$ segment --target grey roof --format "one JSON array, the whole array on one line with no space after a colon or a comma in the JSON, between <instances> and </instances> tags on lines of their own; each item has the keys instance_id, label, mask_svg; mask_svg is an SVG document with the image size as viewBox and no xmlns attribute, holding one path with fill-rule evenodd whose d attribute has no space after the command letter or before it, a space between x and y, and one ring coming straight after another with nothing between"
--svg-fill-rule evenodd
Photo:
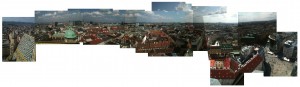
<instances>
[{"instance_id":1,"label":"grey roof","mask_svg":"<svg viewBox=\"0 0 300 87\"><path fill-rule=\"evenodd\" d=\"M212 78L210 78L210 85L221 85L221 82L220 84L219 80Z\"/></svg>"},{"instance_id":2,"label":"grey roof","mask_svg":"<svg viewBox=\"0 0 300 87\"><path fill-rule=\"evenodd\" d=\"M33 61L36 59L31 57L35 57L32 55L35 55L34 51L36 47L35 48L35 44L34 37L30 36L26 34L24 34L20 41L20 42L17 48L16 52L14 52L13 58L16 58L18 61L18 57L20 57L24 58L28 61Z\"/></svg>"}]
</instances>

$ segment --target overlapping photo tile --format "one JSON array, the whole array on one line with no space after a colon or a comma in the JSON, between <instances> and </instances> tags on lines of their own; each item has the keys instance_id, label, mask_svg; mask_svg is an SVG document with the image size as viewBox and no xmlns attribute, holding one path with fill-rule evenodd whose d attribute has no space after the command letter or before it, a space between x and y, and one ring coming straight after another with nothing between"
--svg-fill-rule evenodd
<instances>
[{"instance_id":1,"label":"overlapping photo tile","mask_svg":"<svg viewBox=\"0 0 300 87\"><path fill-rule=\"evenodd\" d=\"M83 42L84 45L98 45L103 44L114 37L111 36L116 32L111 32L113 31L110 27L114 28L121 25L118 24L120 20L121 19L117 17L113 17L116 16L112 14L114 14L114 10L110 9L69 9L70 12L75 11L79 11L81 14L83 18L82 20L78 21L77 21L79 25L76 26L78 30L79 31L75 31L78 33L79 42Z\"/></svg>"},{"instance_id":2,"label":"overlapping photo tile","mask_svg":"<svg viewBox=\"0 0 300 87\"><path fill-rule=\"evenodd\" d=\"M3 17L2 20L3 18L2 25L3 23L2 32L2 61L5 62L35 62L36 60L36 50L35 39L34 35L36 34L38 34L34 32L34 24L35 22L34 17Z\"/></svg>"},{"instance_id":3,"label":"overlapping photo tile","mask_svg":"<svg viewBox=\"0 0 300 87\"><path fill-rule=\"evenodd\" d=\"M264 71L264 76L297 76L297 36L297 32L278 32L271 34L268 36L267 43L266 43L264 51L265 51L263 64L262 65L262 69L260 69Z\"/></svg>"},{"instance_id":4,"label":"overlapping photo tile","mask_svg":"<svg viewBox=\"0 0 300 87\"><path fill-rule=\"evenodd\" d=\"M140 28L139 32L142 34L136 37L140 37L139 38L136 43L136 51L139 53L148 53L149 56L182 56L187 55L188 57L188 54L185 54L188 48L185 44L184 48L177 46L176 47L177 43L175 39L179 38L176 32L175 33L176 28L178 30L188 29L185 22L190 21L186 18L187 14L185 12L181 11L146 11L139 15L136 22L143 24ZM191 52L189 55L191 56L192 54Z\"/></svg>"},{"instance_id":5,"label":"overlapping photo tile","mask_svg":"<svg viewBox=\"0 0 300 87\"><path fill-rule=\"evenodd\" d=\"M238 21L236 21L237 25L233 27L229 27L220 33L222 37L219 37L219 41L215 41L215 45L224 44L221 46L221 50L215 50L209 49L209 53L211 65L211 78L217 79L215 81L219 81L220 84L225 85L243 85L244 78L243 73L259 72L263 72L264 69L266 69L266 64L262 62L265 60L265 47L268 41L268 36L276 32L276 12L239 12L237 16L231 16L234 17L238 17ZM228 29L228 28L233 28L231 34ZM228 40L232 44L230 45L228 44ZM231 17L230 15L223 17ZM230 22L230 19L225 20ZM214 53L214 55L211 54ZM220 19L222 18L217 18ZM213 20L208 20L211 21ZM225 28L227 27L222 27Z\"/></svg>"},{"instance_id":6,"label":"overlapping photo tile","mask_svg":"<svg viewBox=\"0 0 300 87\"><path fill-rule=\"evenodd\" d=\"M166 55L171 56L191 56L193 55L193 51L200 50L202 41L204 39L200 38L205 36L202 35L201 37L201 32L204 32L199 29L196 29L193 24L193 13L192 6L191 4L187 4L183 2L153 2L152 5L152 11L157 12L158 14L158 12L162 13L162 12L171 14L170 15L170 16L163 17L166 19L163 20L169 20L167 18L173 17L173 18L170 18L174 20L168 22L168 24L163 24L165 25L161 28L162 32L164 32L169 36L170 36L173 42L172 42L171 46L173 49L172 53L169 53ZM172 14L175 15L173 16L172 17ZM177 16L178 17L174 17L175 16Z\"/></svg>"},{"instance_id":7,"label":"overlapping photo tile","mask_svg":"<svg viewBox=\"0 0 300 87\"><path fill-rule=\"evenodd\" d=\"M224 16L227 11L227 7L223 6L192 6L193 14L193 23L194 27L200 31L201 31L201 38L199 38L197 49L197 50L208 51L210 48L213 43L214 45L215 38L219 35L213 34L215 30L217 31L221 31L224 25L225 26L231 26L233 25L228 25L229 21L225 18L230 18ZM220 19L217 18L222 18ZM234 19L233 17L232 19Z\"/></svg>"},{"instance_id":8,"label":"overlapping photo tile","mask_svg":"<svg viewBox=\"0 0 300 87\"><path fill-rule=\"evenodd\" d=\"M276 21L277 15L276 17L276 12L239 12L238 14L239 20L238 26L239 36L240 38L241 36L240 43L241 46L246 45L253 45L255 44L260 45L264 45L268 42L264 41L268 38L268 35L275 33L277 30L276 26L277 24L277 19Z\"/></svg>"},{"instance_id":9,"label":"overlapping photo tile","mask_svg":"<svg viewBox=\"0 0 300 87\"><path fill-rule=\"evenodd\" d=\"M79 43L79 39L77 33L76 34L77 29L76 25L80 24L78 20L82 20L83 19L80 13L81 12L75 11L36 11L35 13L36 19L35 32L40 34L38 34L36 35L36 39L37 43L42 44L44 43L49 44L77 44Z\"/></svg>"},{"instance_id":10,"label":"overlapping photo tile","mask_svg":"<svg viewBox=\"0 0 300 87\"><path fill-rule=\"evenodd\" d=\"M180 11L184 10L184 8L188 5L184 2L152 2L152 11ZM191 5L190 3L189 5Z\"/></svg>"}]
</instances>

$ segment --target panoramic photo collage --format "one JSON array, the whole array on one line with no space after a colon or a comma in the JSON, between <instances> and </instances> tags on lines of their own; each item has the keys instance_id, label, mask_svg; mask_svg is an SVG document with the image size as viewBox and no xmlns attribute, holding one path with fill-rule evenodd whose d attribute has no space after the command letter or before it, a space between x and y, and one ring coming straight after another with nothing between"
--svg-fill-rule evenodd
<instances>
[{"instance_id":1,"label":"panoramic photo collage","mask_svg":"<svg viewBox=\"0 0 300 87\"><path fill-rule=\"evenodd\" d=\"M135 53L148 53L149 58L158 56L175 57L192 57L194 51L208 51L208 62L210 62L210 75L211 85L244 85L244 73L263 73L264 76L280 76L297 77L297 32L277 32L277 12L227 12L227 6L194 6L190 3L180 2L152 2L152 11L138 10L91 9L81 9L55 10L35 10L35 17L2 17L2 62L36 62L36 44L76 44L83 43L83 45L118 45L122 48L135 48Z\"/></svg>"}]
</instances>

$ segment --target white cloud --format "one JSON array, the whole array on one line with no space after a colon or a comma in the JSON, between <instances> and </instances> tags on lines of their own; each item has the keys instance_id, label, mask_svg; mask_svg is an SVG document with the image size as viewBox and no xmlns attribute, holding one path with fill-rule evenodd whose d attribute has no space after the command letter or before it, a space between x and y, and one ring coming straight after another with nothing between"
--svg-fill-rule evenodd
<instances>
[{"instance_id":1,"label":"white cloud","mask_svg":"<svg viewBox=\"0 0 300 87\"><path fill-rule=\"evenodd\" d=\"M203 19L204 23L220 23L218 22L223 23L238 23L238 20L237 13L228 13L224 14L219 14L209 15L203 16Z\"/></svg>"},{"instance_id":2,"label":"white cloud","mask_svg":"<svg viewBox=\"0 0 300 87\"><path fill-rule=\"evenodd\" d=\"M97 11L91 13L93 16L94 14L97 15L103 15L101 12Z\"/></svg>"},{"instance_id":3,"label":"white cloud","mask_svg":"<svg viewBox=\"0 0 300 87\"><path fill-rule=\"evenodd\" d=\"M143 16L139 13L135 13L134 16L139 17Z\"/></svg>"},{"instance_id":4,"label":"white cloud","mask_svg":"<svg viewBox=\"0 0 300 87\"><path fill-rule=\"evenodd\" d=\"M154 15L156 14L152 11L145 11L146 14L150 15Z\"/></svg>"},{"instance_id":5,"label":"white cloud","mask_svg":"<svg viewBox=\"0 0 300 87\"><path fill-rule=\"evenodd\" d=\"M238 14L239 20L239 22L243 22L256 21L262 21L275 20L277 18L276 13L277 12L241 12Z\"/></svg>"},{"instance_id":6,"label":"white cloud","mask_svg":"<svg viewBox=\"0 0 300 87\"><path fill-rule=\"evenodd\" d=\"M155 13L156 12L150 11L145 11L146 15L142 15L146 18L162 18L164 17L160 15ZM162 11L165 12L169 12L167 11Z\"/></svg>"},{"instance_id":7,"label":"white cloud","mask_svg":"<svg viewBox=\"0 0 300 87\"><path fill-rule=\"evenodd\" d=\"M162 13L167 13L171 11L146 11L140 14L135 15L138 16L137 20L143 22L166 22L172 20L174 20L170 17L159 14L161 13L164 14Z\"/></svg>"},{"instance_id":8,"label":"white cloud","mask_svg":"<svg viewBox=\"0 0 300 87\"><path fill-rule=\"evenodd\" d=\"M180 3L176 8L176 10L181 11L183 11L188 12L193 11L190 4Z\"/></svg>"},{"instance_id":9,"label":"white cloud","mask_svg":"<svg viewBox=\"0 0 300 87\"><path fill-rule=\"evenodd\" d=\"M227 11L227 7L223 6L194 6L193 9L195 14L198 15L203 15L201 16L207 15L222 14L226 13Z\"/></svg>"},{"instance_id":10,"label":"white cloud","mask_svg":"<svg viewBox=\"0 0 300 87\"><path fill-rule=\"evenodd\" d=\"M93 12L86 12L80 13L84 16L82 17L103 17L105 15L101 12L99 11L95 11Z\"/></svg>"},{"instance_id":11,"label":"white cloud","mask_svg":"<svg viewBox=\"0 0 300 87\"><path fill-rule=\"evenodd\" d=\"M114 13L113 16L119 16L121 14L117 13Z\"/></svg>"},{"instance_id":12,"label":"white cloud","mask_svg":"<svg viewBox=\"0 0 300 87\"><path fill-rule=\"evenodd\" d=\"M176 8L177 11L169 11L163 10L163 12L174 12L175 14L173 15L181 15L181 13L183 13L185 14L181 17L179 18L184 19L184 22L193 22L193 11L190 4L180 3ZM164 17L169 20L173 18L168 17ZM175 21L175 19L172 20Z\"/></svg>"},{"instance_id":13,"label":"white cloud","mask_svg":"<svg viewBox=\"0 0 300 87\"><path fill-rule=\"evenodd\" d=\"M134 17L134 15L132 14L125 14L125 17Z\"/></svg>"},{"instance_id":14,"label":"white cloud","mask_svg":"<svg viewBox=\"0 0 300 87\"><path fill-rule=\"evenodd\" d=\"M40 14L42 12L38 11L35 11L35 14Z\"/></svg>"},{"instance_id":15,"label":"white cloud","mask_svg":"<svg viewBox=\"0 0 300 87\"><path fill-rule=\"evenodd\" d=\"M38 23L41 22L65 22L71 20L81 20L82 18L82 14L81 14L78 12L62 11L56 11L52 12L44 12L44 14L40 15L38 15L36 16L37 20L36 22ZM38 12L41 13L43 12Z\"/></svg>"},{"instance_id":16,"label":"white cloud","mask_svg":"<svg viewBox=\"0 0 300 87\"><path fill-rule=\"evenodd\" d=\"M112 11L113 16L120 16L119 10L113 10L113 13Z\"/></svg>"},{"instance_id":17,"label":"white cloud","mask_svg":"<svg viewBox=\"0 0 300 87\"><path fill-rule=\"evenodd\" d=\"M79 14L78 12L74 12L70 14L76 15Z\"/></svg>"},{"instance_id":18,"label":"white cloud","mask_svg":"<svg viewBox=\"0 0 300 87\"><path fill-rule=\"evenodd\" d=\"M53 16L57 14L57 12L52 12L54 13L47 13L42 16Z\"/></svg>"},{"instance_id":19,"label":"white cloud","mask_svg":"<svg viewBox=\"0 0 300 87\"><path fill-rule=\"evenodd\" d=\"M112 12L110 11L108 11L107 14L112 14Z\"/></svg>"}]
</instances>

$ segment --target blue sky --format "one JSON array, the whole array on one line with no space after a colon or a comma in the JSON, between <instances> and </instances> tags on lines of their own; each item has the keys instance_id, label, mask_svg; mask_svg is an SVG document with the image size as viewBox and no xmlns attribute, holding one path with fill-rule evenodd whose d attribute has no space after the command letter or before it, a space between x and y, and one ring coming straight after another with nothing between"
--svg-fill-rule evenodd
<instances>
[{"instance_id":1,"label":"blue sky","mask_svg":"<svg viewBox=\"0 0 300 87\"><path fill-rule=\"evenodd\" d=\"M187 4L184 2L152 2L152 10L154 14L151 16L148 17L153 19L148 19L138 20L140 21L157 22L193 22L193 15L192 4ZM142 19L141 17L140 19Z\"/></svg>"},{"instance_id":2,"label":"blue sky","mask_svg":"<svg viewBox=\"0 0 300 87\"><path fill-rule=\"evenodd\" d=\"M152 11L176 11L176 7L181 3L185 3L183 2L152 2Z\"/></svg>"},{"instance_id":3,"label":"blue sky","mask_svg":"<svg viewBox=\"0 0 300 87\"><path fill-rule=\"evenodd\" d=\"M143 12L146 12L143 10L126 10L124 16L123 16L124 18L124 22L129 23L133 23L137 22L137 18L142 15Z\"/></svg>"},{"instance_id":4,"label":"blue sky","mask_svg":"<svg viewBox=\"0 0 300 87\"><path fill-rule=\"evenodd\" d=\"M36 23L41 23L56 22L68 22L69 20L69 16L67 16L65 15L69 13L66 11L35 11Z\"/></svg>"},{"instance_id":5,"label":"blue sky","mask_svg":"<svg viewBox=\"0 0 300 87\"><path fill-rule=\"evenodd\" d=\"M118 22L116 23L124 22L125 18L124 20L124 14L127 12L124 10L101 10L103 11L98 11L84 12L80 13L83 15L84 21L88 21L101 22Z\"/></svg>"},{"instance_id":6,"label":"blue sky","mask_svg":"<svg viewBox=\"0 0 300 87\"><path fill-rule=\"evenodd\" d=\"M104 12L109 11L113 11L113 9L68 9L68 11L73 11L86 12L90 12L99 11L102 12L100 11Z\"/></svg>"},{"instance_id":7,"label":"blue sky","mask_svg":"<svg viewBox=\"0 0 300 87\"><path fill-rule=\"evenodd\" d=\"M238 13L236 12L230 12L230 13L228 12L223 14L219 14L207 15L203 16L203 22L206 23L238 23Z\"/></svg>"},{"instance_id":8,"label":"blue sky","mask_svg":"<svg viewBox=\"0 0 300 87\"><path fill-rule=\"evenodd\" d=\"M35 22L35 18L33 17L2 17L2 21L9 22L27 22L34 23Z\"/></svg>"},{"instance_id":9,"label":"blue sky","mask_svg":"<svg viewBox=\"0 0 300 87\"><path fill-rule=\"evenodd\" d=\"M126 11L125 10L121 10L103 9L69 9L69 11L37 11L35 12L36 18L37 23L62 22L75 21L79 20L83 21L104 22L123 22L124 20L124 15Z\"/></svg>"},{"instance_id":10,"label":"blue sky","mask_svg":"<svg viewBox=\"0 0 300 87\"><path fill-rule=\"evenodd\" d=\"M227 24L229 21L223 19L227 19L229 18L225 18L223 17L228 15L229 14L225 15L227 12L227 7L223 6L192 6L193 14L193 20L194 18L193 22L196 23L203 23L207 22L212 23L222 22L226 21ZM217 18L222 18L221 20L217 20ZM230 20L232 19L234 18L230 18ZM231 21L234 22L236 21Z\"/></svg>"},{"instance_id":11,"label":"blue sky","mask_svg":"<svg viewBox=\"0 0 300 87\"><path fill-rule=\"evenodd\" d=\"M152 11L183 11L187 12L192 11L192 4L188 4L184 2L152 2Z\"/></svg>"},{"instance_id":12,"label":"blue sky","mask_svg":"<svg viewBox=\"0 0 300 87\"><path fill-rule=\"evenodd\" d=\"M192 9L195 13L195 14L200 15L209 15L218 14L222 14L227 12L227 7L223 6L193 6Z\"/></svg>"},{"instance_id":13,"label":"blue sky","mask_svg":"<svg viewBox=\"0 0 300 87\"><path fill-rule=\"evenodd\" d=\"M45 22L62 22L75 21L79 20L84 21L103 22L116 23L125 22L129 23L138 22L178 22L185 23L183 22L206 23L235 23L240 22L257 21L261 21L272 20L276 19L276 13L272 12L240 12L239 14L230 12L231 13L227 12L227 6L192 6L191 4L187 4L183 2L152 2L152 11L136 10L124 10L102 9L70 9L67 11L36 11L36 23Z\"/></svg>"},{"instance_id":14,"label":"blue sky","mask_svg":"<svg viewBox=\"0 0 300 87\"><path fill-rule=\"evenodd\" d=\"M138 14L137 18L137 22L189 22L189 21L186 17L188 14L186 12L180 11L145 11L145 12ZM190 20L192 20L191 18Z\"/></svg>"},{"instance_id":15,"label":"blue sky","mask_svg":"<svg viewBox=\"0 0 300 87\"><path fill-rule=\"evenodd\" d=\"M215 23L221 22L232 23L236 23L237 21L237 17L236 13L226 14L225 14L227 11L227 7L225 6L193 6L190 4L189 4L182 2L152 2L152 11L159 11L164 12L173 11L177 11L185 13L185 15L184 15L179 16L178 14L176 18L176 15L170 15L166 17L173 17L173 21L177 21L178 20L181 22L185 21L186 22L202 23L206 22ZM204 21L204 16L206 16ZM161 14L156 14L159 15Z\"/></svg>"}]
</instances>

